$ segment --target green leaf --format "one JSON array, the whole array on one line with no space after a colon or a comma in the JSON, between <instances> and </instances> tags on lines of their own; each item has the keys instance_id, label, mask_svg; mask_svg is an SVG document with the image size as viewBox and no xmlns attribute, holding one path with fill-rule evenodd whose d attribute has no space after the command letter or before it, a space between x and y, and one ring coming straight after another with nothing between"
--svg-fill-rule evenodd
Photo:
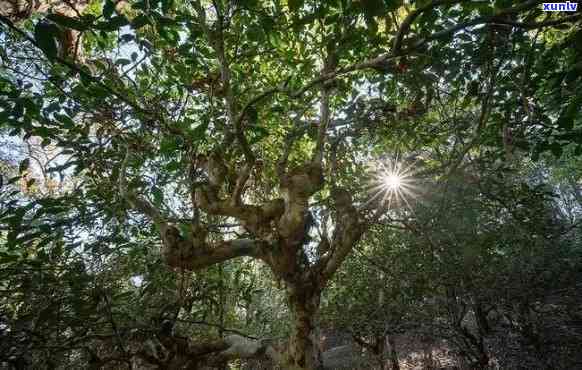
<instances>
[{"instance_id":1,"label":"green leaf","mask_svg":"<svg viewBox=\"0 0 582 370\"><path fill-rule=\"evenodd\" d=\"M239 7L250 9L256 7L257 5L257 0L234 0L234 3Z\"/></svg>"},{"instance_id":2,"label":"green leaf","mask_svg":"<svg viewBox=\"0 0 582 370\"><path fill-rule=\"evenodd\" d=\"M23 116L24 114L24 105L21 99L18 99L16 102L12 111L12 114L16 120L17 120Z\"/></svg>"},{"instance_id":3,"label":"green leaf","mask_svg":"<svg viewBox=\"0 0 582 370\"><path fill-rule=\"evenodd\" d=\"M131 24L132 28L137 30L138 29L146 25L151 24L151 23L148 17L144 15L139 15L132 20Z\"/></svg>"},{"instance_id":4,"label":"green leaf","mask_svg":"<svg viewBox=\"0 0 582 370\"><path fill-rule=\"evenodd\" d=\"M55 114L55 118L58 122L62 123L65 128L69 129L74 127L74 122L69 116L62 114Z\"/></svg>"},{"instance_id":5,"label":"green leaf","mask_svg":"<svg viewBox=\"0 0 582 370\"><path fill-rule=\"evenodd\" d=\"M48 169L47 172L60 172L72 166L77 165L78 162L76 161L70 161L64 164L55 166Z\"/></svg>"},{"instance_id":6,"label":"green leaf","mask_svg":"<svg viewBox=\"0 0 582 370\"><path fill-rule=\"evenodd\" d=\"M272 32L268 34L269 41L271 44L273 46L277 48L281 47L281 40L277 34Z\"/></svg>"},{"instance_id":7,"label":"green leaf","mask_svg":"<svg viewBox=\"0 0 582 370\"><path fill-rule=\"evenodd\" d=\"M563 110L557 122L558 126L562 129L567 130L571 130L574 126L574 122L580 111L580 107L582 106L582 93L577 96L571 100L567 107Z\"/></svg>"},{"instance_id":8,"label":"green leaf","mask_svg":"<svg viewBox=\"0 0 582 370\"><path fill-rule=\"evenodd\" d=\"M207 129L209 125L209 122L205 122L197 126L193 129L193 135L192 135L194 140L200 140L205 138L205 134Z\"/></svg>"},{"instance_id":9,"label":"green leaf","mask_svg":"<svg viewBox=\"0 0 582 370\"><path fill-rule=\"evenodd\" d=\"M269 131L264 127L260 126L253 126L251 130L250 130L253 134L250 140L249 139L249 144L253 145L257 143L268 136L269 135Z\"/></svg>"},{"instance_id":10,"label":"green leaf","mask_svg":"<svg viewBox=\"0 0 582 370\"><path fill-rule=\"evenodd\" d=\"M10 185L15 183L21 179L23 177L21 176L16 176L11 178L10 178L7 183L7 185Z\"/></svg>"},{"instance_id":11,"label":"green leaf","mask_svg":"<svg viewBox=\"0 0 582 370\"><path fill-rule=\"evenodd\" d=\"M496 0L494 4L495 8L502 9L508 8L511 7L514 2L513 0Z\"/></svg>"},{"instance_id":12,"label":"green leaf","mask_svg":"<svg viewBox=\"0 0 582 370\"><path fill-rule=\"evenodd\" d=\"M246 114L247 117L250 123L256 123L258 120L258 114L257 110L253 107L252 106L247 109Z\"/></svg>"},{"instance_id":13,"label":"green leaf","mask_svg":"<svg viewBox=\"0 0 582 370\"><path fill-rule=\"evenodd\" d=\"M554 142L556 143L552 143L549 147L550 150L555 157L560 158L563 152L563 147L561 144Z\"/></svg>"},{"instance_id":14,"label":"green leaf","mask_svg":"<svg viewBox=\"0 0 582 370\"><path fill-rule=\"evenodd\" d=\"M18 260L22 257L18 254L16 254L10 253L11 254L6 253L0 253L0 265L3 264L7 264Z\"/></svg>"},{"instance_id":15,"label":"green leaf","mask_svg":"<svg viewBox=\"0 0 582 370\"><path fill-rule=\"evenodd\" d=\"M121 43L127 43L131 42L135 40L135 36L131 34L123 34L125 35L121 35L119 39Z\"/></svg>"},{"instance_id":16,"label":"green leaf","mask_svg":"<svg viewBox=\"0 0 582 370\"><path fill-rule=\"evenodd\" d=\"M296 12L302 8L304 4L304 0L288 0L288 4L290 11L295 12Z\"/></svg>"},{"instance_id":17,"label":"green leaf","mask_svg":"<svg viewBox=\"0 0 582 370\"><path fill-rule=\"evenodd\" d=\"M58 51L57 44L57 40L60 34L60 31L57 26L53 24L49 24L41 21L35 26L34 35L35 40L38 46L46 55L49 59L53 59L57 57Z\"/></svg>"},{"instance_id":18,"label":"green leaf","mask_svg":"<svg viewBox=\"0 0 582 370\"><path fill-rule=\"evenodd\" d=\"M176 161L171 161L165 166L166 170L170 172L174 172L180 170L182 167L181 163Z\"/></svg>"},{"instance_id":19,"label":"green leaf","mask_svg":"<svg viewBox=\"0 0 582 370\"><path fill-rule=\"evenodd\" d=\"M191 227L189 224L185 223L180 223L177 225L179 229L182 236L185 237L191 235Z\"/></svg>"},{"instance_id":20,"label":"green leaf","mask_svg":"<svg viewBox=\"0 0 582 370\"><path fill-rule=\"evenodd\" d=\"M22 173L26 171L29 167L30 163L30 159L28 158L27 158L20 162L19 169L19 173Z\"/></svg>"},{"instance_id":21,"label":"green leaf","mask_svg":"<svg viewBox=\"0 0 582 370\"><path fill-rule=\"evenodd\" d=\"M361 5L366 16L371 17L384 15L386 12L386 6L383 0L361 0Z\"/></svg>"},{"instance_id":22,"label":"green leaf","mask_svg":"<svg viewBox=\"0 0 582 370\"><path fill-rule=\"evenodd\" d=\"M160 153L164 155L170 155L178 149L178 144L175 138L176 137L163 137L160 143Z\"/></svg>"},{"instance_id":23,"label":"green leaf","mask_svg":"<svg viewBox=\"0 0 582 370\"><path fill-rule=\"evenodd\" d=\"M116 65L121 65L123 66L131 64L131 61L127 59L123 58L119 58L121 59L117 59L115 62Z\"/></svg>"},{"instance_id":24,"label":"green leaf","mask_svg":"<svg viewBox=\"0 0 582 370\"><path fill-rule=\"evenodd\" d=\"M96 25L95 28L100 30L107 31L113 31L117 30L122 27L130 24L129 20L124 16L116 16L111 18L108 22L101 22Z\"/></svg>"},{"instance_id":25,"label":"green leaf","mask_svg":"<svg viewBox=\"0 0 582 370\"><path fill-rule=\"evenodd\" d=\"M403 4L403 0L385 0L386 10L387 11L392 11L396 10L402 6Z\"/></svg>"},{"instance_id":26,"label":"green leaf","mask_svg":"<svg viewBox=\"0 0 582 370\"><path fill-rule=\"evenodd\" d=\"M59 14L48 14L47 18L59 25L64 26L62 27L74 29L80 31L84 31L89 28L88 24L83 22L78 19Z\"/></svg>"},{"instance_id":27,"label":"green leaf","mask_svg":"<svg viewBox=\"0 0 582 370\"><path fill-rule=\"evenodd\" d=\"M166 14L174 7L174 1L172 0L161 0L162 10L163 13Z\"/></svg>"},{"instance_id":28,"label":"green leaf","mask_svg":"<svg viewBox=\"0 0 582 370\"><path fill-rule=\"evenodd\" d=\"M104 18L109 19L111 18L115 10L115 5L113 1L109 0L107 0L103 8L103 14Z\"/></svg>"},{"instance_id":29,"label":"green leaf","mask_svg":"<svg viewBox=\"0 0 582 370\"><path fill-rule=\"evenodd\" d=\"M161 189L157 187L154 187L152 191L152 194L154 198L154 204L158 207L162 204L163 200L163 193Z\"/></svg>"}]
</instances>

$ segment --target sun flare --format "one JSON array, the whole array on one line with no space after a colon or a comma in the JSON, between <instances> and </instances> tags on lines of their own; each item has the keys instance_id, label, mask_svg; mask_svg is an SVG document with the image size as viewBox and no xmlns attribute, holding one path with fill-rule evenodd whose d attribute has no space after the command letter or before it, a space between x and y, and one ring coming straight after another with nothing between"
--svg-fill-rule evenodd
<instances>
[{"instance_id":1,"label":"sun flare","mask_svg":"<svg viewBox=\"0 0 582 370\"><path fill-rule=\"evenodd\" d=\"M372 174L370 192L371 197L368 201L369 203L376 202L389 208L394 204L398 205L404 203L409 207L408 200L414 196L414 188L412 174L412 165L408 166L397 160L388 160L384 161L374 162L371 166L371 172Z\"/></svg>"},{"instance_id":2,"label":"sun flare","mask_svg":"<svg viewBox=\"0 0 582 370\"><path fill-rule=\"evenodd\" d=\"M397 174L387 174L383 176L382 180L384 185L389 189L397 189L401 187L402 183L402 181L401 177Z\"/></svg>"}]
</instances>

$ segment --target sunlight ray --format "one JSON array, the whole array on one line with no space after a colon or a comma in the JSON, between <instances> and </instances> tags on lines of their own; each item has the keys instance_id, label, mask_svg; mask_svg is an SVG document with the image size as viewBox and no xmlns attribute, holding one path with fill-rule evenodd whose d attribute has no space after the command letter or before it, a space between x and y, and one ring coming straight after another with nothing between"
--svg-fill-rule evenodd
<instances>
[{"instance_id":1,"label":"sunlight ray","mask_svg":"<svg viewBox=\"0 0 582 370\"><path fill-rule=\"evenodd\" d=\"M366 187L370 196L364 205L368 205L378 200L382 206L386 205L389 210L393 205L397 207L403 203L407 208L412 209L408 198L414 198L415 190L419 188L413 184L414 163L406 164L398 161L397 156L394 160L379 161L370 165L372 176L370 183Z\"/></svg>"}]
</instances>

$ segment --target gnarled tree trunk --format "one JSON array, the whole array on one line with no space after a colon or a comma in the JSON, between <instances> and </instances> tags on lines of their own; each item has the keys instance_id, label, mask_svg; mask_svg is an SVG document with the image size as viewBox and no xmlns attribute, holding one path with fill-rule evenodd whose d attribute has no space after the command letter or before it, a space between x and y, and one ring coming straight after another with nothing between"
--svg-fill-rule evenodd
<instances>
[{"instance_id":1,"label":"gnarled tree trunk","mask_svg":"<svg viewBox=\"0 0 582 370\"><path fill-rule=\"evenodd\" d=\"M285 368L291 370L319 370L323 369L322 359L319 345L315 337L320 300L320 295L321 291L305 285L292 285L288 290L289 307L293 316L292 321L293 327L287 350L282 365Z\"/></svg>"}]
</instances>

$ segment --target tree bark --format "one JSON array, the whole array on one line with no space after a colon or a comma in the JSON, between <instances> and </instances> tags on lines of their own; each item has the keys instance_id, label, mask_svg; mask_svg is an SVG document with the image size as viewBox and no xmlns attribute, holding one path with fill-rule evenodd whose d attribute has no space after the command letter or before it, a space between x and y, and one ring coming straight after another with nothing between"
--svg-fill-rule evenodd
<instances>
[{"instance_id":1,"label":"tree bark","mask_svg":"<svg viewBox=\"0 0 582 370\"><path fill-rule=\"evenodd\" d=\"M398 355L394 338L392 335L388 335L387 338L388 343L389 347L389 356L391 364L391 370L400 370Z\"/></svg>"},{"instance_id":2,"label":"tree bark","mask_svg":"<svg viewBox=\"0 0 582 370\"><path fill-rule=\"evenodd\" d=\"M43 14L52 13L73 18L79 17L89 4L89 0L42 0L38 1L32 0L4 0L0 2L0 15L4 16L16 23L21 22L29 18L35 14ZM84 58L82 54L81 33L76 30L68 28L63 28L62 36L59 41L59 57L64 58L69 58L80 63L84 63Z\"/></svg>"},{"instance_id":3,"label":"tree bark","mask_svg":"<svg viewBox=\"0 0 582 370\"><path fill-rule=\"evenodd\" d=\"M293 316L293 327L287 351L282 364L284 369L293 370L322 370L323 366L320 348L314 334L317 323L317 317L319 309L320 299L320 290L316 289L311 289L307 286L297 285L288 288L289 307Z\"/></svg>"}]
</instances>

